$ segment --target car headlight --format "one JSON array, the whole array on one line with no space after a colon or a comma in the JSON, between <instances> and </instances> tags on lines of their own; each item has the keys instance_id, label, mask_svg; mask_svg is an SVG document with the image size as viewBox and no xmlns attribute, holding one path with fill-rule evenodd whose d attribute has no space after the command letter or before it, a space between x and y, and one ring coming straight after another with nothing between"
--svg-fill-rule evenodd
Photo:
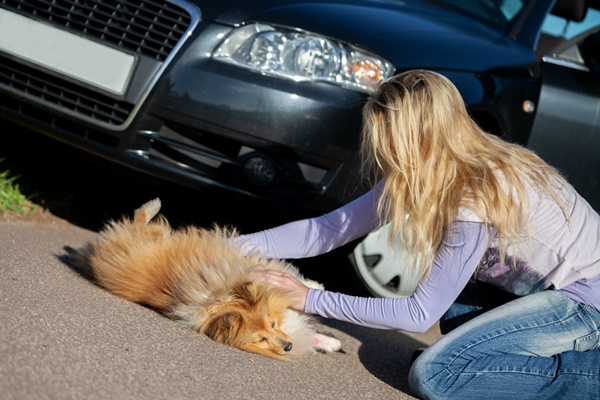
<instances>
[{"instance_id":1,"label":"car headlight","mask_svg":"<svg viewBox=\"0 0 600 400\"><path fill-rule=\"evenodd\" d=\"M313 82L320 81L334 83L344 87L367 92L371 92L383 81L392 75L394 70L392 65L384 59L360 50L353 46L315 34L302 31L285 29L263 24L249 24L236 29L221 42L212 55L215 59L230 63L269 75L293 80Z\"/></svg>"}]
</instances>

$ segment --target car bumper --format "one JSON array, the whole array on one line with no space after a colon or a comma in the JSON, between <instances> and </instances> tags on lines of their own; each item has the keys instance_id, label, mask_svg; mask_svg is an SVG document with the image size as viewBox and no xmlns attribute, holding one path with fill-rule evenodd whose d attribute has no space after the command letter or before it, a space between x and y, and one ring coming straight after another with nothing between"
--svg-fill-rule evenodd
<instances>
[{"instance_id":1,"label":"car bumper","mask_svg":"<svg viewBox=\"0 0 600 400\"><path fill-rule=\"evenodd\" d=\"M0 53L0 112L2 116L83 150L144 173L190 187L216 187L259 199L316 210L331 209L363 192L358 175L357 151L360 126L360 111L366 95L329 84L307 84L272 78L213 60L209 54L232 27L201 21L196 9L181 9L190 16L179 41L164 60L159 61L127 49L119 49L136 56L138 63L126 94L114 95L24 61L10 54ZM274 165L274 181L269 184L253 184L245 173L244 162L251 156L263 157ZM77 106L91 98L95 103L82 112ZM68 94L79 97L65 107ZM44 93L56 86L60 88L60 94Z\"/></svg>"}]
</instances>

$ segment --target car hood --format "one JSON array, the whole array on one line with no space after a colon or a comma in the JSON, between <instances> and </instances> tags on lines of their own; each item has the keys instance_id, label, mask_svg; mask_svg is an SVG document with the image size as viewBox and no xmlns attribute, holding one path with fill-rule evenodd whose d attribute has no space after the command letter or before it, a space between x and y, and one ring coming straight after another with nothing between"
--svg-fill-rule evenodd
<instances>
[{"instance_id":1,"label":"car hood","mask_svg":"<svg viewBox=\"0 0 600 400\"><path fill-rule=\"evenodd\" d=\"M236 0L204 1L196 0L205 21L211 21L234 26L253 21L268 23L302 29L345 41L377 54L389 60L397 69L422 68L436 69L441 68L468 71L490 69L534 62L535 58L532 49L479 22L448 10L435 6L430 2L414 0L410 2L389 0L372 0L350 1L324 0L319 1L301 0L293 1L272 0L244 1Z\"/></svg>"}]
</instances>

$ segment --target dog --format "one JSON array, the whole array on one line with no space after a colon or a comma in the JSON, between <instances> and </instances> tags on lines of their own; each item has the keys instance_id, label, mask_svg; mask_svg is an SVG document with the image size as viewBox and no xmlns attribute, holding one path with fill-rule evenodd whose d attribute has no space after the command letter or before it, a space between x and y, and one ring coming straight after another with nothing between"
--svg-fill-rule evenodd
<instances>
[{"instance_id":1,"label":"dog","mask_svg":"<svg viewBox=\"0 0 600 400\"><path fill-rule=\"evenodd\" d=\"M256 252L245 254L241 246L235 242L236 230L215 225L210 229L202 229L191 225L174 230L163 215L159 215L161 200L157 198L146 203L136 210L132 219L127 217L107 222L100 231L97 240L78 251L74 261L78 268L86 271L99 286L120 297L149 307L168 317L183 323L193 330L219 343L257 354L280 360L289 359L316 352L343 352L339 339L321 333L317 333L309 315L289 309L291 303L286 290L268 284L253 281L252 272L259 269L275 269L291 273L310 287L323 289L319 283L304 278L295 267L286 261L269 259Z\"/></svg>"}]
</instances>

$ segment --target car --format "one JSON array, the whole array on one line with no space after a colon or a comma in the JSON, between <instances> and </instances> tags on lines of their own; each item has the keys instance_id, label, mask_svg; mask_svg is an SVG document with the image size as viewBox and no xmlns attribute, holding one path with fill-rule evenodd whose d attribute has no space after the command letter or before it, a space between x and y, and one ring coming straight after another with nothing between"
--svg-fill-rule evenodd
<instances>
[{"instance_id":1,"label":"car","mask_svg":"<svg viewBox=\"0 0 600 400\"><path fill-rule=\"evenodd\" d=\"M403 71L418 68L432 69L450 78L460 91L474 119L489 133L529 146L564 170L579 190L598 208L598 103L597 67L593 47L597 24L572 38L567 33L598 8L599 0L416 0L410 1L388 0L258 0L254 1L160 0L124 1L75 0L27 2L15 0L0 3L0 118L20 124L83 151L147 175L199 190L210 188L316 214L326 212L364 193L369 185L360 175L359 142L362 104L383 80ZM355 268L369 292L383 296L405 295L406 284L400 291L397 276L379 274L381 261ZM542 33L542 26L553 16L569 28L557 34ZM355 260L379 258L366 254L371 235L352 253ZM572 132L583 132L573 139Z\"/></svg>"}]
</instances>

